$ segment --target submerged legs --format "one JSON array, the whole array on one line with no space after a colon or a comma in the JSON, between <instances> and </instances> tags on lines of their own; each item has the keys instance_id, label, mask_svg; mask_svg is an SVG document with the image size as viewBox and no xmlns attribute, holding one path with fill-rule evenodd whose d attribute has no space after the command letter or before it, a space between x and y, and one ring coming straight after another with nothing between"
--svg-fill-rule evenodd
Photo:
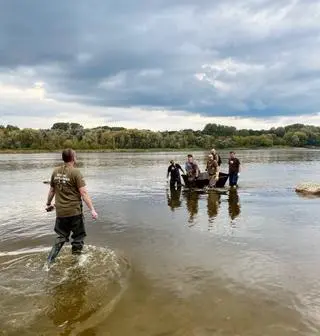
<instances>
[{"instance_id":1,"label":"submerged legs","mask_svg":"<svg viewBox=\"0 0 320 336\"><path fill-rule=\"evenodd\" d=\"M53 262L59 253L61 249L66 241L65 237L57 237L53 246L48 256L47 261L49 264Z\"/></svg>"}]
</instances>

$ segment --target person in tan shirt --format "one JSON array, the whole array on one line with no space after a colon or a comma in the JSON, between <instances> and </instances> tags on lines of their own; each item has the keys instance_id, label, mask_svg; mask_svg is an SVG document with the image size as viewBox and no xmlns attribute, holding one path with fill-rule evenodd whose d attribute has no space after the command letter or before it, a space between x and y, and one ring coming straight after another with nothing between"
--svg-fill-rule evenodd
<instances>
[{"instance_id":1,"label":"person in tan shirt","mask_svg":"<svg viewBox=\"0 0 320 336\"><path fill-rule=\"evenodd\" d=\"M220 168L221 163L222 163L220 155L218 154L214 148L213 148L210 153L213 157L213 158L217 163Z\"/></svg>"},{"instance_id":2,"label":"person in tan shirt","mask_svg":"<svg viewBox=\"0 0 320 336\"><path fill-rule=\"evenodd\" d=\"M208 157L207 165L206 166L206 170L209 176L209 187L214 187L219 178L219 166L217 162L212 154L209 154Z\"/></svg>"},{"instance_id":3,"label":"person in tan shirt","mask_svg":"<svg viewBox=\"0 0 320 336\"><path fill-rule=\"evenodd\" d=\"M91 212L93 219L97 219L98 216L94 208L90 197L86 189L86 183L79 169L75 168L76 160L76 154L74 150L70 149L65 149L62 153L63 165L54 169L51 177L50 186L46 207L47 212L56 209L56 220L54 230L58 235L48 257L48 262L54 261L64 243L69 241L69 237L72 231L72 253L77 254L81 253L84 243L84 239L86 235L82 207L82 199L86 204ZM55 207L50 204L55 196Z\"/></svg>"}]
</instances>

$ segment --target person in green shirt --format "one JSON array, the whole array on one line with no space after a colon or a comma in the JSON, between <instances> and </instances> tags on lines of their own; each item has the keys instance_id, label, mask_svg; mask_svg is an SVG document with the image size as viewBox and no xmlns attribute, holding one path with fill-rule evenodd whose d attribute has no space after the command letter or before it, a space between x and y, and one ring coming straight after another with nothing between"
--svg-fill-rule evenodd
<instances>
[{"instance_id":1,"label":"person in green shirt","mask_svg":"<svg viewBox=\"0 0 320 336\"><path fill-rule=\"evenodd\" d=\"M98 215L94 208L90 197L88 194L85 181L79 169L75 168L76 160L76 154L74 150L70 149L65 149L62 153L63 165L54 169L51 177L50 188L48 195L46 207L47 212L56 209L56 220L54 230L58 235L48 257L48 262L54 261L64 243L69 241L69 237L72 231L72 254L80 254L83 248L86 232L84 222L82 207L82 199L90 210L93 219L97 219ZM55 196L55 206L51 205L52 201Z\"/></svg>"}]
</instances>

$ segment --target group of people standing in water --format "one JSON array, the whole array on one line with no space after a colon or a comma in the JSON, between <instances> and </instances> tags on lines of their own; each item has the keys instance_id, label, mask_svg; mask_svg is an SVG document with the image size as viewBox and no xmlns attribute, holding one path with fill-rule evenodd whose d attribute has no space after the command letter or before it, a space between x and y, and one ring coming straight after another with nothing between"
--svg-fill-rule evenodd
<instances>
[{"instance_id":1,"label":"group of people standing in water","mask_svg":"<svg viewBox=\"0 0 320 336\"><path fill-rule=\"evenodd\" d=\"M194 158L192 154L188 154L186 163L185 164L185 173L181 166L173 160L170 161L170 164L167 170L167 180L170 174L170 187L174 187L176 185L181 188L181 180L180 171L187 176L188 182L193 182L199 178L200 174L200 170L199 166L197 162ZM213 188L216 184L219 179L220 168L222 161L220 156L215 149L212 149L208 156L205 170L208 175L207 177L209 180L209 188ZM228 164L228 169L229 187L236 187L240 173L240 160L235 156L235 152L230 151L229 155Z\"/></svg>"},{"instance_id":2,"label":"group of people standing in water","mask_svg":"<svg viewBox=\"0 0 320 336\"><path fill-rule=\"evenodd\" d=\"M47 198L46 209L48 211L56 210L56 218L54 230L57 236L48 257L48 263L53 262L64 244L69 241L71 234L72 242L72 254L81 254L83 247L86 234L83 213L83 200L90 210L93 219L97 219L98 215L94 207L91 199L86 189L86 183L79 169L75 167L76 163L76 152L69 148L62 151L62 156L63 164L53 170L50 181L50 187ZM181 180L180 171L187 176L188 181L194 181L198 179L200 174L199 165L190 153L185 164L185 172L179 164L171 160L167 172L167 179L171 174L170 183L170 187L175 187L176 183L181 188ZM214 187L219 179L220 166L222 162L219 154L213 148L208 156L206 167L207 177L209 180L209 187ZM236 186L240 171L240 161L235 156L235 152L230 152L230 156L228 160L229 172L229 183L231 187ZM54 198L55 200L55 205L51 205Z\"/></svg>"}]
</instances>

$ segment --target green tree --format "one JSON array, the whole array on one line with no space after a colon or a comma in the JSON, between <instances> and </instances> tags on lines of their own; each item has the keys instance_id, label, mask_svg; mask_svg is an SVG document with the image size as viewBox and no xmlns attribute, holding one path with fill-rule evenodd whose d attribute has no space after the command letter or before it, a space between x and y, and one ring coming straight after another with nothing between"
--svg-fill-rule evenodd
<instances>
[{"instance_id":1,"label":"green tree","mask_svg":"<svg viewBox=\"0 0 320 336\"><path fill-rule=\"evenodd\" d=\"M59 122L54 124L53 125L51 129L54 130L59 130L66 131L70 129L70 123Z\"/></svg>"}]
</instances>

